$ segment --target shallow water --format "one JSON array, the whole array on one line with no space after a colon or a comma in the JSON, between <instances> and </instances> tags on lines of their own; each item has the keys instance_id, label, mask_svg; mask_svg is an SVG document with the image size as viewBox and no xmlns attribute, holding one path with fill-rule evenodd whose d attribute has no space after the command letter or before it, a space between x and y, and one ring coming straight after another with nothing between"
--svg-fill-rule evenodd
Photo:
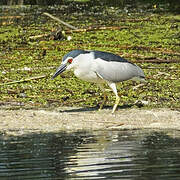
<instances>
[{"instance_id":1,"label":"shallow water","mask_svg":"<svg viewBox=\"0 0 180 180\"><path fill-rule=\"evenodd\" d=\"M0 140L0 179L6 180L13 179L13 180L20 179L84 179L126 179L131 180L138 179L161 179L180 180L180 131L141 131L137 130L131 131L126 131L110 131L92 132L62 133L34 134L15 137L16 136L7 136L1 133Z\"/></svg>"}]
</instances>

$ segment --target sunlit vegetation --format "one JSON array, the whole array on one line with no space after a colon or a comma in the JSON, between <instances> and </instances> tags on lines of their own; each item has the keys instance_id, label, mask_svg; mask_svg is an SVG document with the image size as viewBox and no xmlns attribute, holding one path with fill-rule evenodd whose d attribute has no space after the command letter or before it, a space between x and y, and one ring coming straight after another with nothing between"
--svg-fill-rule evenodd
<instances>
[{"instance_id":1,"label":"sunlit vegetation","mask_svg":"<svg viewBox=\"0 0 180 180\"><path fill-rule=\"evenodd\" d=\"M10 104L26 108L41 107L76 106L97 106L103 99L102 93L96 85L79 80L74 76L72 72L66 72L54 80L51 80L51 75L61 63L62 56L72 49L93 49L112 52L118 54L142 67L147 78L147 82L139 87L139 83L129 81L120 83L118 87L121 98L120 106L125 107L162 107L179 108L180 96L180 33L180 15L176 15L169 13L157 13L157 7L152 7L150 10L141 8L135 10L125 9L121 9L114 7L104 7L96 6L83 9L85 5L76 7L62 6L51 7L44 9L38 7L8 8L1 9L0 24L0 70L0 104ZM46 11L52 13L53 15L74 26L86 29L90 27L95 30L80 32L69 32L68 28L61 25L49 18L41 14ZM62 39L54 40L45 35L60 27L64 31ZM112 92L109 92L107 106L112 106L114 102L115 98ZM111 27L108 29L102 30L98 30L99 27ZM42 78L29 79L29 78L43 76ZM118 30L113 27L123 27ZM12 84L7 83L18 81Z\"/></svg>"}]
</instances>

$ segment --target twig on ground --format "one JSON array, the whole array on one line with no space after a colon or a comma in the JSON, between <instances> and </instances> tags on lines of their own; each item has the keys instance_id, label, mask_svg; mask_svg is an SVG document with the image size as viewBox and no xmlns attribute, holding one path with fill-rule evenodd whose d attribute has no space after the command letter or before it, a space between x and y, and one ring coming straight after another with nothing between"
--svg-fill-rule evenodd
<instances>
[{"instance_id":1,"label":"twig on ground","mask_svg":"<svg viewBox=\"0 0 180 180\"><path fill-rule=\"evenodd\" d=\"M45 37L49 37L51 35L49 34L42 34L40 35L30 36L29 39L35 39Z\"/></svg>"},{"instance_id":2,"label":"twig on ground","mask_svg":"<svg viewBox=\"0 0 180 180\"><path fill-rule=\"evenodd\" d=\"M64 25L70 28L70 29L74 29L75 30L79 28L76 28L76 27L69 24L65 22L54 16L50 14L45 12L46 13L42 13L45 15L53 19L54 20L55 20Z\"/></svg>"},{"instance_id":3,"label":"twig on ground","mask_svg":"<svg viewBox=\"0 0 180 180\"><path fill-rule=\"evenodd\" d=\"M120 30L129 28L125 26L117 27L112 27L114 26L110 27L112 26L108 27L104 27L105 26L101 27L94 27L94 28L92 27L80 29L67 30L63 31L65 35L66 34L78 33L83 32L93 31L104 30ZM33 39L45 37L51 36L51 34L43 34L41 35L31 36L28 38Z\"/></svg>"},{"instance_id":4,"label":"twig on ground","mask_svg":"<svg viewBox=\"0 0 180 180\"><path fill-rule=\"evenodd\" d=\"M24 16L1 16L0 19L13 19L18 18L16 19L21 18Z\"/></svg>"},{"instance_id":5,"label":"twig on ground","mask_svg":"<svg viewBox=\"0 0 180 180\"><path fill-rule=\"evenodd\" d=\"M170 60L167 59L163 59L158 58L154 59L144 59L134 60L131 62L136 63L159 63L157 64L162 63L180 63L180 60L172 59L173 60L169 59Z\"/></svg>"},{"instance_id":6,"label":"twig on ground","mask_svg":"<svg viewBox=\"0 0 180 180\"><path fill-rule=\"evenodd\" d=\"M115 30L128 29L128 27L126 26L119 26L121 27L117 26L118 27L114 26L116 27L110 26L111 27L106 27L102 26L104 27L92 27L80 29L73 30L69 30L65 31L65 34L68 34L82 32L92 31L105 30Z\"/></svg>"},{"instance_id":7,"label":"twig on ground","mask_svg":"<svg viewBox=\"0 0 180 180\"><path fill-rule=\"evenodd\" d=\"M25 79L16 81L9 82L0 84L0 86L8 85L20 83L29 81L34 80L41 79L47 77L47 75L40 75L42 76L38 76Z\"/></svg>"}]
</instances>

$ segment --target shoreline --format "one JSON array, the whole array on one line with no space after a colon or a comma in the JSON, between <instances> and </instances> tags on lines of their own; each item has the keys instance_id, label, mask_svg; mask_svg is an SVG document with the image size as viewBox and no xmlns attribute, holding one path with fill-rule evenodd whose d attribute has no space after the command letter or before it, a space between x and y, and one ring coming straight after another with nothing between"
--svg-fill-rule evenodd
<instances>
[{"instance_id":1,"label":"shoreline","mask_svg":"<svg viewBox=\"0 0 180 180\"><path fill-rule=\"evenodd\" d=\"M111 109L104 109L99 111L89 108L60 107L53 110L22 110L12 110L0 109L0 131L7 135L21 135L29 133L39 133L58 132L63 131L67 132L86 131L109 130L122 130L145 129L169 129L180 130L180 112L176 110L172 110L168 108L152 109L147 110L145 109L134 109L136 108L128 109L120 109L112 115L111 113Z\"/></svg>"}]
</instances>

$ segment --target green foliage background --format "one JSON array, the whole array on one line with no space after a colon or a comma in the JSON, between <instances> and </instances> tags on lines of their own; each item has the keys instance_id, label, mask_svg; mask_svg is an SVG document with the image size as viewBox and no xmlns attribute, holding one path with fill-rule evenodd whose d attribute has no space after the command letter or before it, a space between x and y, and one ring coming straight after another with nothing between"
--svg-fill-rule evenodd
<instances>
[{"instance_id":1,"label":"green foliage background","mask_svg":"<svg viewBox=\"0 0 180 180\"><path fill-rule=\"evenodd\" d=\"M24 108L54 107L65 106L98 106L103 97L102 93L96 85L77 79L72 72L66 72L52 81L51 76L60 64L62 56L73 49L93 49L112 52L121 56L137 64L142 67L147 78L147 83L141 86L137 83L129 81L118 84L118 90L121 97L120 107L140 107L144 106L145 108L162 107L179 108L180 96L180 63L180 41L179 43L180 35L180 16L166 11L166 6L164 9L157 7L147 7L147 6L134 9L121 9L117 7L85 6L85 4L79 5L75 6L61 6L41 8L36 6L32 7L27 6L23 9L17 6L10 8L1 9L0 26L0 105L9 104L15 108L23 107ZM49 12L63 20L79 28L85 28L112 27L107 30L99 30L79 32L69 32L69 30L48 17L42 15L45 10ZM60 28L66 33L61 40L51 40L43 34L50 34L52 30ZM8 85L9 82L25 80L40 75L46 76L45 78L30 80L20 83L16 83ZM114 102L115 98L112 92L109 92L107 106L112 106ZM113 27L122 27L122 29L113 29ZM31 38L39 35L43 36L39 38ZM147 102L147 106L142 104L143 101ZM68 36L71 36L72 40L67 40Z\"/></svg>"}]
</instances>

